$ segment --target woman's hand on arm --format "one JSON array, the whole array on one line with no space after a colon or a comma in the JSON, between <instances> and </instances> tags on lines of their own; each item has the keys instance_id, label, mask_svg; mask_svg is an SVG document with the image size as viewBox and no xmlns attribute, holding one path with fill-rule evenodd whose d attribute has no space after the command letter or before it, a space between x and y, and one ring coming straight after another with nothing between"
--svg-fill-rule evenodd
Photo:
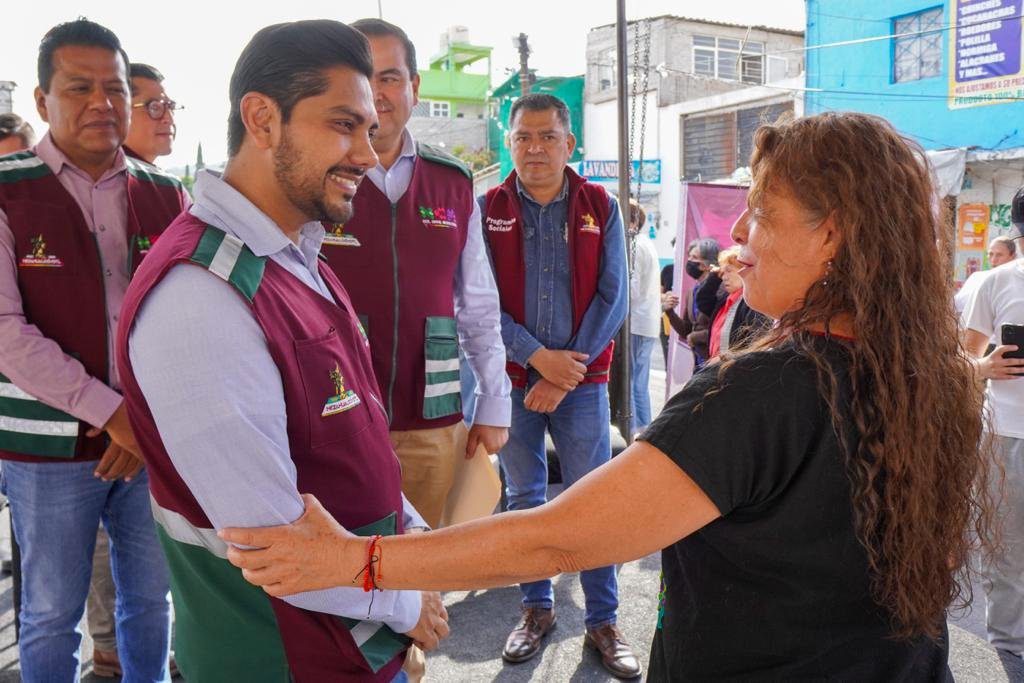
<instances>
[{"instance_id":1,"label":"woman's hand on arm","mask_svg":"<svg viewBox=\"0 0 1024 683\"><path fill-rule=\"evenodd\" d=\"M418 588L426 590L453 590L492 587L637 559L674 543L720 516L718 509L688 475L663 453L647 443L637 442L614 460L595 470L546 505L529 510L495 516L425 534L385 538L382 543L383 561L379 584L384 588ZM257 548L253 550L229 549L228 559L242 569L246 579L276 596L328 587L359 585L367 541L347 533L312 496L306 495L306 512L293 524L278 527L221 530L220 536L229 543Z\"/></svg>"},{"instance_id":2,"label":"woman's hand on arm","mask_svg":"<svg viewBox=\"0 0 1024 683\"><path fill-rule=\"evenodd\" d=\"M305 512L291 524L272 527L222 529L218 535L229 544L228 559L243 571L244 579L263 588L268 594L279 597L302 592L340 586L352 586L360 584L361 574L355 574L352 569L359 570L352 561L355 551L366 546L366 540L348 532L328 513L313 495L304 494ZM236 546L249 546L252 550L243 550Z\"/></svg>"}]
</instances>

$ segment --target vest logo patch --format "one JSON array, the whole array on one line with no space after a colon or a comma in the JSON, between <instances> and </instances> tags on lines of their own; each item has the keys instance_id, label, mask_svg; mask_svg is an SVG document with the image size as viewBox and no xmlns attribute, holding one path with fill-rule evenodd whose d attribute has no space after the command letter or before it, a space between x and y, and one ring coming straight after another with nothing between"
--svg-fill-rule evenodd
<instances>
[{"instance_id":1,"label":"vest logo patch","mask_svg":"<svg viewBox=\"0 0 1024 683\"><path fill-rule=\"evenodd\" d=\"M494 232L511 232L515 224L516 220L515 218L507 219L503 219L490 216L486 216L486 230Z\"/></svg>"},{"instance_id":2,"label":"vest logo patch","mask_svg":"<svg viewBox=\"0 0 1024 683\"><path fill-rule=\"evenodd\" d=\"M46 243L42 234L40 234L36 237L31 239L32 252L21 259L18 264L22 267L32 267L59 268L64 266L63 261L58 257L51 254L47 254Z\"/></svg>"},{"instance_id":3,"label":"vest logo patch","mask_svg":"<svg viewBox=\"0 0 1024 683\"><path fill-rule=\"evenodd\" d=\"M601 231L601 227L597 224L592 214L584 214L582 217L582 223L580 227L580 231L600 235Z\"/></svg>"},{"instance_id":4,"label":"vest logo patch","mask_svg":"<svg viewBox=\"0 0 1024 683\"><path fill-rule=\"evenodd\" d=\"M456 214L454 209L441 207L432 208L420 205L418 211L421 219L425 227L439 229L453 229L457 227Z\"/></svg>"},{"instance_id":5,"label":"vest logo patch","mask_svg":"<svg viewBox=\"0 0 1024 683\"><path fill-rule=\"evenodd\" d=\"M356 236L344 232L344 224L336 223L330 231L326 232L323 243L328 245L352 247L360 247L361 243Z\"/></svg>"},{"instance_id":6,"label":"vest logo patch","mask_svg":"<svg viewBox=\"0 0 1024 683\"><path fill-rule=\"evenodd\" d=\"M354 391L346 389L344 385L344 379L340 371L340 366L336 362L336 367L330 371L329 375L335 387L336 394L328 398L323 408L321 416L325 417L347 411L359 405L361 401Z\"/></svg>"},{"instance_id":7,"label":"vest logo patch","mask_svg":"<svg viewBox=\"0 0 1024 683\"><path fill-rule=\"evenodd\" d=\"M155 244L157 237L155 236L148 236L140 235L136 237L136 246L141 256L145 256Z\"/></svg>"}]
</instances>

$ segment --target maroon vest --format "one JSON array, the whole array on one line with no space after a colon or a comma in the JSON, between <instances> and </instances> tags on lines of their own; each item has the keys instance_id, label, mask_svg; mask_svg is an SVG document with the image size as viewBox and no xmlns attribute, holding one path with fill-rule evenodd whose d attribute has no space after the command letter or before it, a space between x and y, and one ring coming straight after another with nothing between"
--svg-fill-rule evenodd
<instances>
[{"instance_id":1,"label":"maroon vest","mask_svg":"<svg viewBox=\"0 0 1024 683\"><path fill-rule=\"evenodd\" d=\"M396 533L402 533L401 469L390 443L386 417L381 404L366 342L344 287L322 262L319 272L338 305L326 300L269 258L256 258L246 247L242 250L249 263L231 271L230 283L247 302L267 339L269 351L279 371L284 392L290 454L296 468L298 491L313 494L340 523L350 530L377 523L391 515L396 515ZM174 222L144 262L127 293L118 330L118 360L128 412L148 468L151 493L159 506L180 514L194 527L209 530L213 527L168 457L147 403L134 376L128 353L128 336L137 313L148 293L176 263L210 266L199 255L200 240L222 234L186 212ZM335 616L301 609L275 598L270 598L291 670L296 681L359 680L388 681L395 676L404 658L404 652L374 674L368 670L347 627ZM342 411L337 399L350 402L353 394L359 400L356 406ZM231 339L224 339L225 352L230 352ZM231 594L221 598L230 603Z\"/></svg>"},{"instance_id":2,"label":"maroon vest","mask_svg":"<svg viewBox=\"0 0 1024 683\"><path fill-rule=\"evenodd\" d=\"M602 187L590 183L570 169L566 168L568 183L568 242L571 277L573 312L573 331L576 332L598 288L604 235L610 204L608 196ZM522 213L516 180L517 176L514 169L502 184L488 191L485 199L484 233L487 239L494 268L502 309L521 325L525 324L525 266L522 224ZM583 383L607 383L614 345L614 340L589 364ZM508 360L507 371L514 387L526 388L528 375L526 368Z\"/></svg>"},{"instance_id":3,"label":"maroon vest","mask_svg":"<svg viewBox=\"0 0 1024 683\"><path fill-rule=\"evenodd\" d=\"M26 151L4 157L3 161L18 161L20 168L0 172L0 208L5 214L15 241L18 283L26 320L59 345L65 353L79 360L89 375L108 383L107 318L103 271L97 243L76 201L44 163L34 153ZM127 158L127 237L129 249L128 272L133 273L154 241L184 208L184 192L178 180L142 162ZM60 456L72 460L99 459L107 445L106 435L90 439L83 436L91 426L80 422L78 439L73 452ZM21 451L0 449L0 459L53 462L55 457L41 457ZM54 409L49 411L74 419Z\"/></svg>"},{"instance_id":4,"label":"maroon vest","mask_svg":"<svg viewBox=\"0 0 1024 683\"><path fill-rule=\"evenodd\" d=\"M420 146L408 189L395 205L368 179L363 180L354 199L353 219L343 225L328 225L323 249L332 270L343 282L370 338L374 369L394 430L429 429L455 424L462 418L458 388L458 345L454 320L453 289L474 203L471 179L455 163L424 146Z\"/></svg>"}]
</instances>

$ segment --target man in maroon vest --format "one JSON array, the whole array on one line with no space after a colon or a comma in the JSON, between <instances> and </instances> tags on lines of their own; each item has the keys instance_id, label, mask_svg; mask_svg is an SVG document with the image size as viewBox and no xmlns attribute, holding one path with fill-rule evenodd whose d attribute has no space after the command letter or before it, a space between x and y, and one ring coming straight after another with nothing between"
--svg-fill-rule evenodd
<instances>
[{"instance_id":1,"label":"man in maroon vest","mask_svg":"<svg viewBox=\"0 0 1024 683\"><path fill-rule=\"evenodd\" d=\"M147 258L127 294L118 332L118 357L131 419L151 476L152 510L171 573L176 619L175 655L184 678L197 681L391 681L399 672L410 641L429 649L448 632L439 594L398 591L370 592L347 588L302 593L277 599L253 589L225 559L227 549L215 532L224 525L249 527L292 522L303 513L301 493L314 493L348 527L363 535L399 534L425 525L401 494L399 465L388 438L387 419L374 377L367 341L343 286L320 258L324 221L343 223L350 218L356 188L376 159L369 140L377 124L368 77L373 72L368 45L360 32L335 21L317 20L273 25L259 31L241 53L230 82L229 161L222 176L206 170L197 177L194 206L173 223Z\"/></svg>"},{"instance_id":2,"label":"man in maroon vest","mask_svg":"<svg viewBox=\"0 0 1024 683\"><path fill-rule=\"evenodd\" d=\"M506 345L513 406L510 440L499 455L508 487L509 510L529 508L545 503L547 487L545 431L549 431L559 456L564 485L568 486L611 458L607 384L614 334L623 323L629 303L623 226L617 203L599 186L589 183L565 166L576 145L570 126L570 114L564 101L550 95L530 94L514 102L510 113L508 142L516 168L506 180L483 197L485 233L492 259L502 306L502 335ZM640 664L615 625L618 600L614 566L580 573L586 600L586 645L600 652L603 665L616 677L631 678L641 675ZM551 580L523 584L523 617L506 642L502 657L511 662L523 662L537 654L541 641L555 622Z\"/></svg>"},{"instance_id":3,"label":"man in maroon vest","mask_svg":"<svg viewBox=\"0 0 1024 683\"><path fill-rule=\"evenodd\" d=\"M127 158L120 149L129 119L127 59L116 36L102 26L80 19L52 28L41 41L35 97L40 116L50 124L49 132L34 148L0 158L0 457L22 564L20 663L24 681L67 681L78 679L79 624L85 604L97 527L102 520L111 538L119 604L117 626L122 671L128 681L166 680L169 636L168 577L148 509L147 477L119 390L121 385L113 361L113 338L129 277L165 227L188 205L179 180Z\"/></svg>"},{"instance_id":4,"label":"man in maroon vest","mask_svg":"<svg viewBox=\"0 0 1024 683\"><path fill-rule=\"evenodd\" d=\"M167 97L162 84L163 76L154 68L145 64L131 63L129 67L129 81L132 98L132 115L127 136L122 147L125 154L138 162L138 166L152 173L160 173L159 168L154 166L156 158L171 153L175 131L173 113L177 105ZM93 667L95 676L110 677L123 674L117 654L115 620L115 589L111 569L108 536L101 525L97 537L86 617L88 632L93 642ZM178 675L173 656L171 662L171 676Z\"/></svg>"},{"instance_id":5,"label":"man in maroon vest","mask_svg":"<svg viewBox=\"0 0 1024 683\"><path fill-rule=\"evenodd\" d=\"M352 25L368 37L374 61L373 89L380 128L373 142L379 160L355 195L353 219L332 227L325 241L325 256L349 293L369 335L375 372L390 421L391 438L402 464L403 491L432 527L439 526L459 459L472 457L480 444L489 453L497 453L506 440L510 417L509 382L505 374L498 299L480 228L479 211L474 200L471 174L462 162L440 150L414 140L406 127L417 98L419 82L414 46L400 27L375 19L363 19ZM460 397L459 352L460 346L477 380L475 410L467 437Z\"/></svg>"}]
</instances>

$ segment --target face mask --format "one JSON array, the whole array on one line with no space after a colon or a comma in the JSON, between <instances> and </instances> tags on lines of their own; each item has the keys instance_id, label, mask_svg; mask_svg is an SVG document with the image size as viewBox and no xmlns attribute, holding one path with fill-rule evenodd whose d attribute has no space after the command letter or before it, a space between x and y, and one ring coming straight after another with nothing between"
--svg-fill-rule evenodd
<instances>
[{"instance_id":1,"label":"face mask","mask_svg":"<svg viewBox=\"0 0 1024 683\"><path fill-rule=\"evenodd\" d=\"M685 269L687 275L694 279L699 279L703 274L702 266L701 262L693 260L689 260L686 262Z\"/></svg>"}]
</instances>

